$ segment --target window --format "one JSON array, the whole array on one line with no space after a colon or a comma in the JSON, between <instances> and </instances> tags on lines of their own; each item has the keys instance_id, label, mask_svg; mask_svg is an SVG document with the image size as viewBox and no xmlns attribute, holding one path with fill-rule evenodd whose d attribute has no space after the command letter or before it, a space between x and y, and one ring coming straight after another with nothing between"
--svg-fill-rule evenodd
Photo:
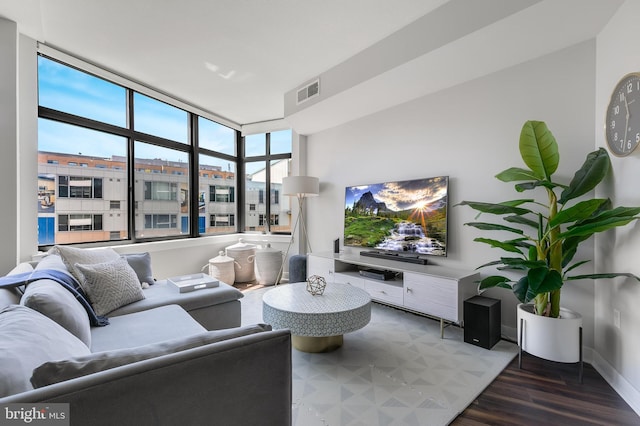
<instances>
[{"instance_id":1,"label":"window","mask_svg":"<svg viewBox=\"0 0 640 426\"><path fill-rule=\"evenodd\" d=\"M218 214L214 215L210 215L210 227L231 227L235 226L235 215L231 214Z\"/></svg>"},{"instance_id":2,"label":"window","mask_svg":"<svg viewBox=\"0 0 640 426\"><path fill-rule=\"evenodd\" d=\"M256 211L256 204L252 203L253 204L249 204L249 211Z\"/></svg>"},{"instance_id":3,"label":"window","mask_svg":"<svg viewBox=\"0 0 640 426\"><path fill-rule=\"evenodd\" d=\"M245 137L245 166L246 174L244 199L248 207L245 211L245 232L250 230L291 233L291 212L290 197L281 197L282 181L284 177L289 176L291 167L291 158L292 134L290 130L281 131ZM254 203L258 205L259 213L267 217L272 218L269 222L249 213L253 211L250 206ZM277 220L272 219L276 216Z\"/></svg>"},{"instance_id":4,"label":"window","mask_svg":"<svg viewBox=\"0 0 640 426\"><path fill-rule=\"evenodd\" d=\"M176 201L178 197L178 184L169 182L160 182L144 181L144 200Z\"/></svg>"},{"instance_id":5,"label":"window","mask_svg":"<svg viewBox=\"0 0 640 426\"><path fill-rule=\"evenodd\" d=\"M271 206L282 204L281 195L274 189L267 165L282 160L288 166L291 155L290 130L247 136L241 151L238 131L194 112L182 101L173 101L165 95L153 96L153 89L133 90L120 75L112 77L109 71L86 66L100 76L84 71L82 61L74 59L71 67L54 58L38 54L38 243L45 251L49 245L122 240L139 241L253 230L273 229L271 215L280 214L279 223L288 223L279 212L273 211ZM238 191L237 170L243 170L249 183L244 191ZM258 227L258 214L263 215L262 225ZM238 167L243 162L252 166ZM55 58L55 50L47 49ZM259 165L259 170L253 170L253 165Z\"/></svg>"},{"instance_id":6,"label":"window","mask_svg":"<svg viewBox=\"0 0 640 426\"><path fill-rule=\"evenodd\" d=\"M188 143L188 116L187 112L178 108L136 92L134 95L134 114L135 130L141 132L184 143Z\"/></svg>"},{"instance_id":7,"label":"window","mask_svg":"<svg viewBox=\"0 0 640 426\"><path fill-rule=\"evenodd\" d=\"M230 186L215 185L211 185L209 194L211 202L216 203L233 203L235 200L235 188Z\"/></svg>"},{"instance_id":8,"label":"window","mask_svg":"<svg viewBox=\"0 0 640 426\"><path fill-rule=\"evenodd\" d=\"M162 229L177 228L177 215L169 214L146 214L145 217L145 229Z\"/></svg>"},{"instance_id":9,"label":"window","mask_svg":"<svg viewBox=\"0 0 640 426\"><path fill-rule=\"evenodd\" d=\"M102 178L70 176L58 176L58 197L63 198L102 198Z\"/></svg>"},{"instance_id":10,"label":"window","mask_svg":"<svg viewBox=\"0 0 640 426\"><path fill-rule=\"evenodd\" d=\"M83 231L102 230L102 215L100 214L93 215L89 214L62 214L58 216L58 231L62 232L71 231Z\"/></svg>"}]
</instances>

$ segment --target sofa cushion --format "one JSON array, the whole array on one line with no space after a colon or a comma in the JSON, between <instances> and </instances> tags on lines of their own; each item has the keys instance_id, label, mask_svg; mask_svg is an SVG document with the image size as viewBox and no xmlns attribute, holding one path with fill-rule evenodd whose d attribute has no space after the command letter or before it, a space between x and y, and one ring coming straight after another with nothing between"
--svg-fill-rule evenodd
<instances>
[{"instance_id":1,"label":"sofa cushion","mask_svg":"<svg viewBox=\"0 0 640 426\"><path fill-rule=\"evenodd\" d=\"M145 299L132 304L126 305L115 310L110 313L110 318L117 316L149 309L170 304L178 304L187 311L204 308L238 300L244 296L243 293L236 288L220 282L219 287L207 288L185 293L180 293L179 289L165 280L159 280L152 286L143 290Z\"/></svg>"},{"instance_id":2,"label":"sofa cushion","mask_svg":"<svg viewBox=\"0 0 640 426\"><path fill-rule=\"evenodd\" d=\"M0 288L0 309L13 304L19 304L22 294L21 289L17 287L11 288ZM19 264L10 271L7 275L15 275L29 272L33 271L33 267L28 263L24 262Z\"/></svg>"},{"instance_id":3,"label":"sofa cushion","mask_svg":"<svg viewBox=\"0 0 640 426\"><path fill-rule=\"evenodd\" d=\"M92 327L92 352L129 348L202 333L207 330L178 305L168 305L153 309L116 317L110 317L110 325L106 327Z\"/></svg>"},{"instance_id":4,"label":"sofa cushion","mask_svg":"<svg viewBox=\"0 0 640 426\"><path fill-rule=\"evenodd\" d=\"M135 272L141 284L147 283L148 285L154 284L155 280L153 276L151 265L151 258L148 252L140 253L123 254L122 257L124 257Z\"/></svg>"},{"instance_id":5,"label":"sofa cushion","mask_svg":"<svg viewBox=\"0 0 640 426\"><path fill-rule=\"evenodd\" d=\"M56 282L49 280L38 280L28 285L19 303L37 311L48 317L74 335L89 347L91 346L91 337L89 316L84 308L67 289Z\"/></svg>"},{"instance_id":6,"label":"sofa cushion","mask_svg":"<svg viewBox=\"0 0 640 426\"><path fill-rule=\"evenodd\" d=\"M271 330L270 326L264 323L236 328L204 332L191 336L179 338L132 348L101 352L91 354L58 361L50 361L43 364L34 370L31 380L32 385L36 388L87 375L139 361L157 357L217 342L247 335Z\"/></svg>"},{"instance_id":7,"label":"sofa cushion","mask_svg":"<svg viewBox=\"0 0 640 426\"><path fill-rule=\"evenodd\" d=\"M86 265L89 264L95 264L107 262L120 258L120 256L114 249L108 248L84 249L66 246L54 246L49 252L53 254L59 254L68 270L78 281L81 286L83 286L83 276L75 265L80 264Z\"/></svg>"},{"instance_id":8,"label":"sofa cushion","mask_svg":"<svg viewBox=\"0 0 640 426\"><path fill-rule=\"evenodd\" d=\"M75 266L77 270L84 278L81 285L88 297L97 315L104 315L124 305L143 299L144 297L140 283L135 272L124 258L119 257L114 260L103 263L91 264L84 264L76 263Z\"/></svg>"},{"instance_id":9,"label":"sofa cushion","mask_svg":"<svg viewBox=\"0 0 640 426\"><path fill-rule=\"evenodd\" d=\"M40 313L24 306L13 305L0 310L0 378L0 397L6 396L30 390L32 386L29 380L34 369L47 361L67 359L73 357L91 354L86 345L58 324Z\"/></svg>"}]
</instances>

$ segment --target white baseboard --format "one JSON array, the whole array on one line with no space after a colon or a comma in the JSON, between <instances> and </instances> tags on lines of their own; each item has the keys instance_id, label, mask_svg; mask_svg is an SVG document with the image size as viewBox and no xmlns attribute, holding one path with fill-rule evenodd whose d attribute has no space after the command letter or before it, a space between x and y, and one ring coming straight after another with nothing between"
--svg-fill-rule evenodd
<instances>
[{"instance_id":1,"label":"white baseboard","mask_svg":"<svg viewBox=\"0 0 640 426\"><path fill-rule=\"evenodd\" d=\"M635 388L622 376L603 358L592 348L588 347L583 347L583 361L592 365L594 368L625 401L639 416L640 414L640 391ZM516 328L502 325L501 333L504 338L517 342L517 333Z\"/></svg>"},{"instance_id":2,"label":"white baseboard","mask_svg":"<svg viewBox=\"0 0 640 426\"><path fill-rule=\"evenodd\" d=\"M603 358L597 353L597 352L592 351L591 357L592 359L591 364L611 386L629 405L639 416L640 414L640 391L635 388L622 376Z\"/></svg>"}]
</instances>

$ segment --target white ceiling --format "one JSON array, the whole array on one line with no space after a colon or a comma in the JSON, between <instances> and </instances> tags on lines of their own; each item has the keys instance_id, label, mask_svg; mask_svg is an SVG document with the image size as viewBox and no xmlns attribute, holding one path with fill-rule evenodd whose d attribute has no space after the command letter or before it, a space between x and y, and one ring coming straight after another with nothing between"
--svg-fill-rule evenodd
<instances>
[{"instance_id":1,"label":"white ceiling","mask_svg":"<svg viewBox=\"0 0 640 426\"><path fill-rule=\"evenodd\" d=\"M311 133L480 76L594 37L623 1L617 0L409 0L264 0L0 0L0 15L18 23L19 31L43 43L103 67L240 125L245 125L284 118L300 133ZM301 84L317 76L321 76L321 96L305 107L285 106L285 95L290 96Z\"/></svg>"}]
</instances>

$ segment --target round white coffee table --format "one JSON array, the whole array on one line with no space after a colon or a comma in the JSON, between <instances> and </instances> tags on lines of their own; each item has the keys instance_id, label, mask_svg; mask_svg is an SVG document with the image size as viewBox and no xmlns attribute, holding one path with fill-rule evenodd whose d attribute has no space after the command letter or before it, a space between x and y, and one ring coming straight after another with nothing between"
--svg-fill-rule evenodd
<instances>
[{"instance_id":1,"label":"round white coffee table","mask_svg":"<svg viewBox=\"0 0 640 426\"><path fill-rule=\"evenodd\" d=\"M328 283L323 294L314 296L307 291L305 282L280 285L266 292L263 296L263 320L275 329L287 328L291 330L293 346L297 349L306 352L327 352L342 346L343 340L343 334L360 329L369 323L371 315L371 298L367 292L351 285L338 283Z\"/></svg>"}]
</instances>

